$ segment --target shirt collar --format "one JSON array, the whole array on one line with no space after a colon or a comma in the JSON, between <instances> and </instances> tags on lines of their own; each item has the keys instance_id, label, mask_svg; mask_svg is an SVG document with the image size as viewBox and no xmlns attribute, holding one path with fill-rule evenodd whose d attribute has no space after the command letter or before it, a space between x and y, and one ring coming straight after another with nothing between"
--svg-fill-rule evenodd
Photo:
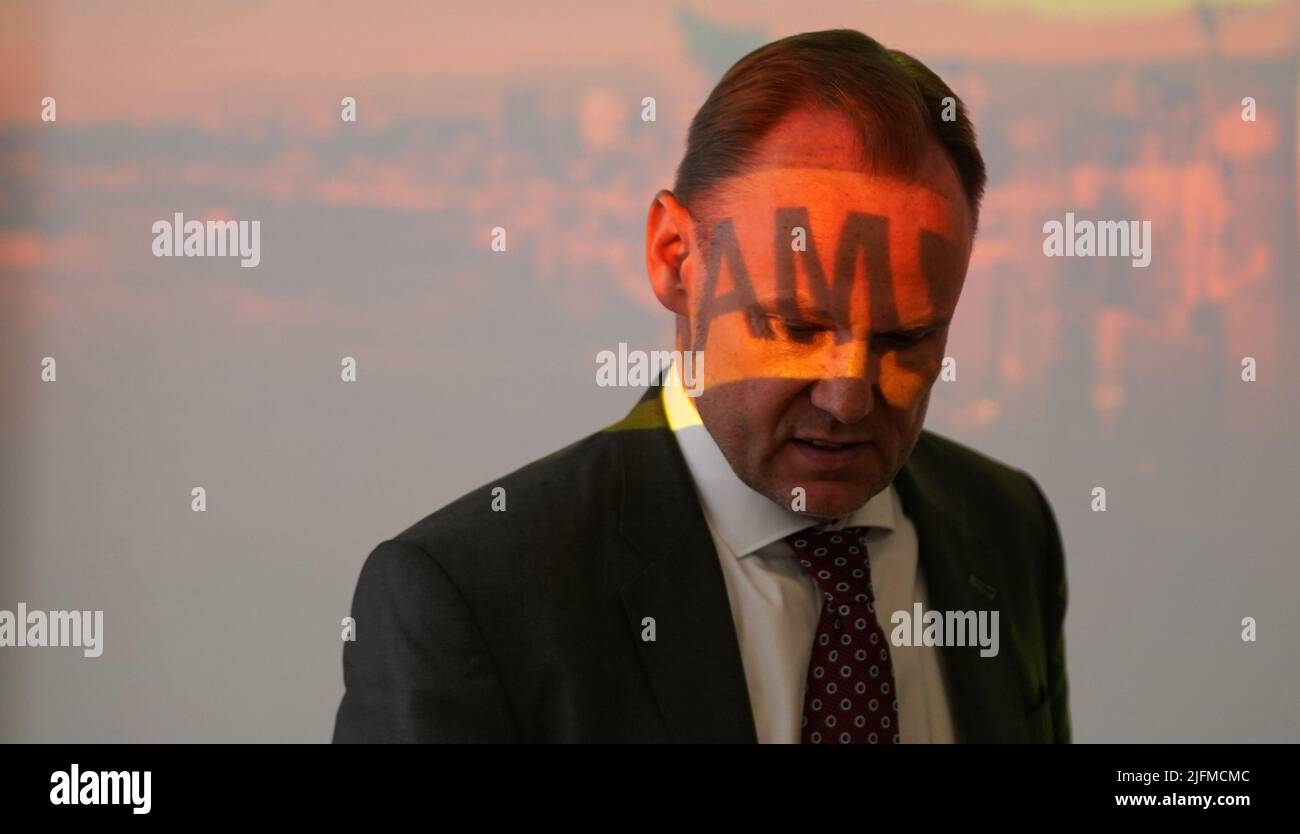
<instances>
[{"instance_id":1,"label":"shirt collar","mask_svg":"<svg viewBox=\"0 0 1300 834\"><path fill-rule=\"evenodd\" d=\"M737 557L743 558L768 545L815 523L807 516L780 505L754 490L738 477L702 422L693 400L683 388L675 363L667 375L661 396L667 419L691 473L705 513L716 533ZM892 484L852 513L824 526L834 529L850 526L863 526L893 531L896 524L896 497Z\"/></svg>"}]
</instances>

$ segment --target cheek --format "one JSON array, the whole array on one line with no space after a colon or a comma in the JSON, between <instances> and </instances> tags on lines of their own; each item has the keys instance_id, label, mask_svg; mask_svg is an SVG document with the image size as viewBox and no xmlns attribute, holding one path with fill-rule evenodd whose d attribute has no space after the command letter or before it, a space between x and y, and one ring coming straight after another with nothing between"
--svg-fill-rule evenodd
<instances>
[{"instance_id":1,"label":"cheek","mask_svg":"<svg viewBox=\"0 0 1300 834\"><path fill-rule=\"evenodd\" d=\"M941 355L914 357L902 360L898 352L892 352L882 356L878 386L884 399L892 411L909 414L919 409L924 404L925 398L937 377L941 366Z\"/></svg>"},{"instance_id":2,"label":"cheek","mask_svg":"<svg viewBox=\"0 0 1300 834\"><path fill-rule=\"evenodd\" d=\"M791 402L804 384L774 379L751 379L735 381L707 389L698 400L697 406L711 431L722 433L733 448L743 448L765 455L769 443L777 434Z\"/></svg>"}]
</instances>

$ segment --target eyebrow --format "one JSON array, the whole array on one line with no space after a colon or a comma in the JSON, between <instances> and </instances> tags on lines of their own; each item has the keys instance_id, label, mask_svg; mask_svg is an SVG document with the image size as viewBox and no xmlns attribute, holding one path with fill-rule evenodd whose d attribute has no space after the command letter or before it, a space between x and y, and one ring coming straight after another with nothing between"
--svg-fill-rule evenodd
<instances>
[{"instance_id":1,"label":"eyebrow","mask_svg":"<svg viewBox=\"0 0 1300 834\"><path fill-rule=\"evenodd\" d=\"M759 301L749 305L748 311L752 314L763 315L784 315L791 311L790 306L792 302L795 306L794 312L798 313L801 317L826 321L832 320L832 316L824 309L818 306L804 303L799 299L778 299L771 302Z\"/></svg>"},{"instance_id":2,"label":"eyebrow","mask_svg":"<svg viewBox=\"0 0 1300 834\"><path fill-rule=\"evenodd\" d=\"M913 323L898 328L895 332L900 332L909 333L941 328L947 325L951 322L951 316L927 316Z\"/></svg>"},{"instance_id":3,"label":"eyebrow","mask_svg":"<svg viewBox=\"0 0 1300 834\"><path fill-rule=\"evenodd\" d=\"M929 315L886 332L911 333L944 327L951 322L952 315ZM783 307L788 302L778 301L773 304L761 302L750 305L748 311L751 315L767 316L772 315L784 315L789 311ZM813 321L831 321L832 317L826 310L818 306L806 306L799 304L797 310L800 317Z\"/></svg>"}]
</instances>

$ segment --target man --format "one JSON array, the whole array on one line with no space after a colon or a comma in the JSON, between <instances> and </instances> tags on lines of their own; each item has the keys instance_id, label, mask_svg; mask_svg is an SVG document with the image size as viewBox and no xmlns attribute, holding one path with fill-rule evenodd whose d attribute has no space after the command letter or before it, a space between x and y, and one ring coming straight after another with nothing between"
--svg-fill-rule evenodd
<instances>
[{"instance_id":1,"label":"man","mask_svg":"<svg viewBox=\"0 0 1300 834\"><path fill-rule=\"evenodd\" d=\"M337 716L335 741L796 742L1064 742L1070 739L1063 629L1066 593L1062 547L1050 507L1031 477L921 429L968 264L985 174L968 116L949 88L921 64L856 32L837 30L793 36L757 49L729 70L695 117L674 190L657 193L647 219L646 259L652 290L677 321L677 348L704 357L702 394L693 399L677 367L620 423L471 493L376 548L362 570L352 611L360 635L344 651L346 693ZM492 512L494 487L506 489L508 511Z\"/></svg>"}]
</instances>

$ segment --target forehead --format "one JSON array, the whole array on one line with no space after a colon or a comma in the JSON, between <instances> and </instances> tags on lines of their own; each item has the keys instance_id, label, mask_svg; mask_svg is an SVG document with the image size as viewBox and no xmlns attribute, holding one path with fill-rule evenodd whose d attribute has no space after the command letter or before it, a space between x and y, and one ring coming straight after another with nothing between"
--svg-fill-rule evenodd
<instances>
[{"instance_id":1,"label":"forehead","mask_svg":"<svg viewBox=\"0 0 1300 834\"><path fill-rule=\"evenodd\" d=\"M725 194L715 201L709 219L713 237L730 237L757 300L768 304L791 293L804 300L816 293L806 268L793 266L801 257L816 258L826 279L858 300L851 307L883 322L918 317L935 310L951 314L964 281L971 245L970 220L954 174L948 189L937 171L935 182L826 168L774 167L756 169L728 180ZM719 284L726 284L733 264L715 252L706 268L719 271ZM805 224L806 254L794 258L789 253ZM873 250L858 258L859 245ZM867 268L867 262L882 264L882 268ZM722 224L729 226L729 233L719 234Z\"/></svg>"},{"instance_id":2,"label":"forehead","mask_svg":"<svg viewBox=\"0 0 1300 834\"><path fill-rule=\"evenodd\" d=\"M924 230L961 245L970 235L970 221L964 197L950 165L939 165L925 177L914 178L817 167L757 167L727 180L714 198L710 219L729 218L737 229L755 233L771 229L777 209L797 208L806 210L810 221L809 236L833 241L847 217L854 213L885 217L892 231L911 237Z\"/></svg>"},{"instance_id":3,"label":"forehead","mask_svg":"<svg viewBox=\"0 0 1300 834\"><path fill-rule=\"evenodd\" d=\"M706 286L719 287L734 265L718 251L729 245L757 299L767 304L792 292L801 299L816 293L804 264L796 269L790 251L802 232L807 256L814 258L834 285L857 300L850 308L884 319L922 315L929 311L951 312L964 282L973 233L969 207L952 161L936 140L927 138L902 172L872 166L860 149L860 134L845 115L826 111L796 111L785 118L760 142L744 173L726 179L711 195L702 224L721 245L713 248L705 271L721 271ZM856 252L862 244L873 250L860 259Z\"/></svg>"},{"instance_id":4,"label":"forehead","mask_svg":"<svg viewBox=\"0 0 1300 834\"><path fill-rule=\"evenodd\" d=\"M952 161L937 140L927 135L924 144L901 156L911 156L915 163L909 171L873 170L870 164L874 151L864 154L865 137L858 126L844 113L823 108L797 108L784 116L756 145L746 174L726 181L720 190L722 199L733 211L747 205L757 207L787 205L823 206L830 209L902 213L921 211L933 222L943 222L940 213L951 215L953 220L969 220L969 205ZM953 237L969 234L968 223L947 223Z\"/></svg>"}]
</instances>

